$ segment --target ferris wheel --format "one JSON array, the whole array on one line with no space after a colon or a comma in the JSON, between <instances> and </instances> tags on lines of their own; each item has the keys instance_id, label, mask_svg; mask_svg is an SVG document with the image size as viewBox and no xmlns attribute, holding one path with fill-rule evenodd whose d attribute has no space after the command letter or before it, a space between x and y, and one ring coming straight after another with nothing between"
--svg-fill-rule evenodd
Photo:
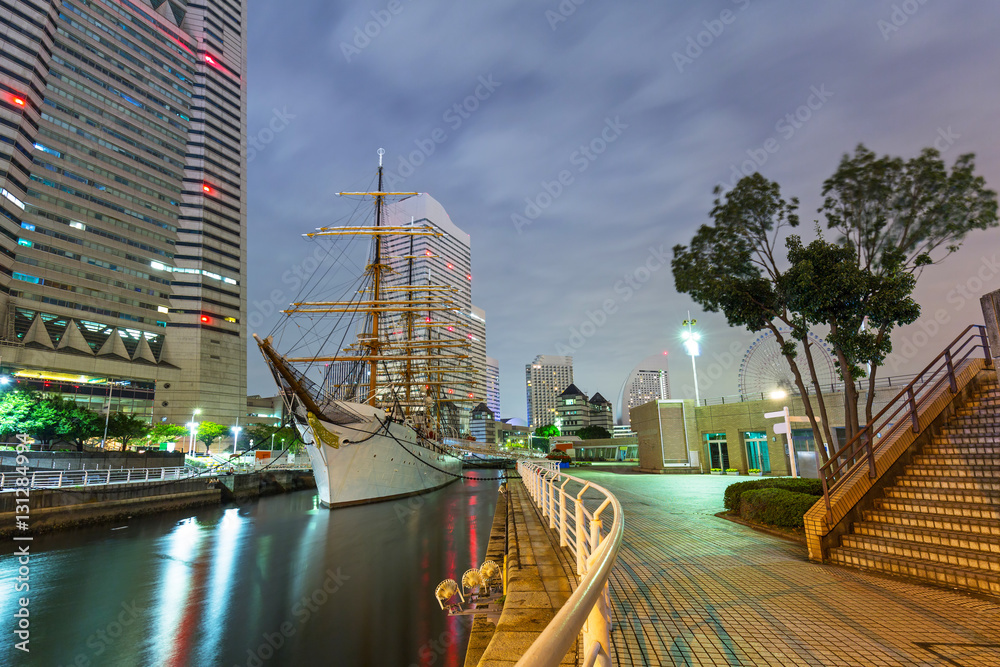
<instances>
[{"instance_id":1,"label":"ferris wheel","mask_svg":"<svg viewBox=\"0 0 1000 667\"><path fill-rule=\"evenodd\" d=\"M752 396L758 394L769 394L777 390L783 390L789 393L797 393L793 374L777 340L773 332L767 331L758 336L751 344L745 353L741 362L738 376L739 388L741 396ZM822 386L829 386L839 382L836 370L835 357L831 346L823 339L809 331L808 335L818 381ZM795 358L807 387L812 386L802 343L797 341L796 348L797 354ZM787 341L792 330L787 328L778 328Z\"/></svg>"}]
</instances>

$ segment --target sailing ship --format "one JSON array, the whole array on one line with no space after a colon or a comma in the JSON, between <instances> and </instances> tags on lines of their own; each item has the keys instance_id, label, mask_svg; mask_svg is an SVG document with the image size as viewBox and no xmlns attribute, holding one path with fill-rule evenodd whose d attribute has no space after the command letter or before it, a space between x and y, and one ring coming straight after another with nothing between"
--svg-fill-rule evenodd
<instances>
[{"instance_id":1,"label":"sailing ship","mask_svg":"<svg viewBox=\"0 0 1000 667\"><path fill-rule=\"evenodd\" d=\"M459 326L461 307L456 286L433 282L432 272L415 276L414 261L431 256L431 249L415 255L414 240L445 233L430 223L386 219L386 206L419 193L384 191L381 148L376 190L368 192L342 192L340 196L365 198L373 203L373 215L361 223L324 227L303 235L308 238L340 237L334 241L359 241L367 246L365 266L341 300L295 300L286 310L281 330L296 329L306 333L301 342L289 344L292 352L279 353L273 335L254 337L276 381L309 456L315 476L320 504L332 508L399 498L439 488L461 477L462 454L444 441L443 432L458 436L461 404L472 401L469 341L453 333ZM328 252L341 259L340 270L350 270L344 252ZM323 285L312 285L305 294L325 296ZM311 370L324 373L319 383L309 377Z\"/></svg>"}]
</instances>

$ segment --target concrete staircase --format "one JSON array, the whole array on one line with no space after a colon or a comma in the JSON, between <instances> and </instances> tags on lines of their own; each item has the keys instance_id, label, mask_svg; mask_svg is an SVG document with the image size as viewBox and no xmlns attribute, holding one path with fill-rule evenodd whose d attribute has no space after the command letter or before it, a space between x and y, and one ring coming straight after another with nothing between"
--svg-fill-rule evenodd
<instances>
[{"instance_id":1,"label":"concrete staircase","mask_svg":"<svg viewBox=\"0 0 1000 667\"><path fill-rule=\"evenodd\" d=\"M1000 597L1000 388L994 378L981 385L970 400L956 412L895 481L852 528L852 533L842 538L841 546L831 549L830 562L917 579L935 584Z\"/></svg>"}]
</instances>

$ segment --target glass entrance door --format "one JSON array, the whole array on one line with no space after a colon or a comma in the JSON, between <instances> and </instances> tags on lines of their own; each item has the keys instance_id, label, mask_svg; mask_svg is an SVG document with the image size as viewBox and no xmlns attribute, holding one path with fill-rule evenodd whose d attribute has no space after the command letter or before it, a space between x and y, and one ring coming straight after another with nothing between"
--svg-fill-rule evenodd
<instances>
[{"instance_id":1,"label":"glass entrance door","mask_svg":"<svg viewBox=\"0 0 1000 667\"><path fill-rule=\"evenodd\" d=\"M725 471L729 466L728 446L725 433L711 433L706 435L706 439L709 452L710 469L719 470Z\"/></svg>"},{"instance_id":2,"label":"glass entrance door","mask_svg":"<svg viewBox=\"0 0 1000 667\"><path fill-rule=\"evenodd\" d=\"M766 432L744 432L744 438L747 455L748 469L758 469L765 473L771 473L768 451L767 438Z\"/></svg>"}]
</instances>

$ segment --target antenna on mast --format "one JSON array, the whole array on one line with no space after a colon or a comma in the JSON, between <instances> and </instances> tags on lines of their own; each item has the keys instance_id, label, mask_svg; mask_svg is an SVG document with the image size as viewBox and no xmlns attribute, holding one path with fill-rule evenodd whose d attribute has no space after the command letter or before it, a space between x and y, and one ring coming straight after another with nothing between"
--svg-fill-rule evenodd
<instances>
[{"instance_id":1,"label":"antenna on mast","mask_svg":"<svg viewBox=\"0 0 1000 667\"><path fill-rule=\"evenodd\" d=\"M382 167L382 159L385 152L384 148L380 148L376 151L379 157L379 167Z\"/></svg>"}]
</instances>

